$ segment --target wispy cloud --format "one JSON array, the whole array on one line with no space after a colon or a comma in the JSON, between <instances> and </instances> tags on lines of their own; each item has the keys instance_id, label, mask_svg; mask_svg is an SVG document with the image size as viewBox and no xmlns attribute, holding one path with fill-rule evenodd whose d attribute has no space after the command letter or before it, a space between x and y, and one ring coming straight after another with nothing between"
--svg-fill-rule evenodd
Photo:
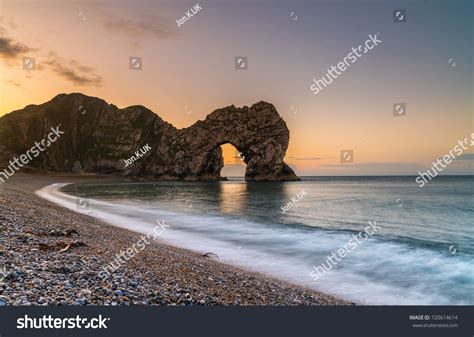
<instances>
[{"instance_id":1,"label":"wispy cloud","mask_svg":"<svg viewBox=\"0 0 474 337\"><path fill-rule=\"evenodd\" d=\"M84 86L93 86L97 87L103 85L103 78L97 74L93 68L81 64L75 60L66 60L60 57L54 53L50 53L46 61L42 62L38 67L39 70L43 70L48 69L52 71L61 77L77 85Z\"/></svg>"},{"instance_id":2,"label":"wispy cloud","mask_svg":"<svg viewBox=\"0 0 474 337\"><path fill-rule=\"evenodd\" d=\"M95 18L107 31L131 38L133 44L137 44L141 38L149 37L153 37L157 39L165 39L179 35L174 16L168 17L166 15L168 6L147 1L136 0L130 3L124 2L119 7L113 2L82 0L76 0L87 15Z\"/></svg>"},{"instance_id":3,"label":"wispy cloud","mask_svg":"<svg viewBox=\"0 0 474 337\"><path fill-rule=\"evenodd\" d=\"M341 167L339 168L347 167L370 168L383 168L390 169L388 168L411 169L419 169L421 168L419 164L410 162L405 163L387 162L366 162L364 163L332 163L322 164L319 166L326 167Z\"/></svg>"},{"instance_id":4,"label":"wispy cloud","mask_svg":"<svg viewBox=\"0 0 474 337\"><path fill-rule=\"evenodd\" d=\"M40 57L37 57L37 69L40 71L51 71L66 80L74 84L81 86L102 86L103 82L103 78L91 67L82 64L76 60L67 60L52 52L51 51L43 62ZM0 26L0 54L7 64L11 64L23 56L28 52L36 51L36 49L30 47L9 37L5 28ZM11 82L12 85L20 86L20 84L16 82Z\"/></svg>"},{"instance_id":5,"label":"wispy cloud","mask_svg":"<svg viewBox=\"0 0 474 337\"><path fill-rule=\"evenodd\" d=\"M20 56L27 52L32 51L33 49L21 43L17 42L10 38L11 37L6 36L7 34L6 30L2 27L0 27L0 56L10 60L15 59Z\"/></svg>"},{"instance_id":6,"label":"wispy cloud","mask_svg":"<svg viewBox=\"0 0 474 337\"><path fill-rule=\"evenodd\" d=\"M14 86L22 88L20 87L22 87L21 84L12 80L8 80L7 82L6 80L6 83Z\"/></svg>"},{"instance_id":7,"label":"wispy cloud","mask_svg":"<svg viewBox=\"0 0 474 337\"><path fill-rule=\"evenodd\" d=\"M124 18L115 16L104 15L104 24L106 29L120 33L122 33L134 38L137 38L145 36L151 36L160 39L168 38L177 35L176 29L174 29L174 25L168 20L157 15L147 15L138 19Z\"/></svg>"},{"instance_id":8,"label":"wispy cloud","mask_svg":"<svg viewBox=\"0 0 474 337\"><path fill-rule=\"evenodd\" d=\"M301 161L306 161L319 160L330 159L334 159L337 157L288 157L288 159L296 160Z\"/></svg>"}]
</instances>

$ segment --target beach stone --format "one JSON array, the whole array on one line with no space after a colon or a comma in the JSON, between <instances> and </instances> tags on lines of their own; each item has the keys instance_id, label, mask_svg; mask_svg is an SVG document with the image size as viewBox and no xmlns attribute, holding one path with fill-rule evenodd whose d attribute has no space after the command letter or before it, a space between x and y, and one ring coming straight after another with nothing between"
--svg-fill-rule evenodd
<instances>
[{"instance_id":1,"label":"beach stone","mask_svg":"<svg viewBox=\"0 0 474 337\"><path fill-rule=\"evenodd\" d=\"M83 289L81 290L81 294L82 294L86 296L90 296L92 293L92 291L88 289Z\"/></svg>"},{"instance_id":2,"label":"beach stone","mask_svg":"<svg viewBox=\"0 0 474 337\"><path fill-rule=\"evenodd\" d=\"M166 180L223 180L220 173L224 165L220 144L231 144L238 150L239 156L246 165L245 179L249 181L269 180L274 181L290 181L299 180L295 173L284 161L289 142L290 133L285 122L271 103L259 102L249 107L238 108L233 105L213 111L203 120L197 122L188 128L178 129L160 118L157 114L143 106L137 105L122 109L101 99L77 93L57 95L50 101L40 105L29 105L23 109L7 114L0 118L0 129L11 138L7 142L0 144L0 166L9 166L8 161L15 156L22 155L17 150L29 148L31 139L43 139L51 132L51 128L60 125L61 136L55 144L48 149L47 156L42 153L28 165L38 169L59 172L116 173L128 176L142 176L150 178ZM72 235L73 232L53 230L52 235ZM126 167L125 160L134 155L138 158ZM84 115L78 114L80 106L88 112ZM21 133L17 132L18 125L21 125Z\"/></svg>"},{"instance_id":3,"label":"beach stone","mask_svg":"<svg viewBox=\"0 0 474 337\"><path fill-rule=\"evenodd\" d=\"M10 273L6 276L6 279L10 280L15 281L20 277L20 274L16 271L14 271Z\"/></svg>"},{"instance_id":4,"label":"beach stone","mask_svg":"<svg viewBox=\"0 0 474 337\"><path fill-rule=\"evenodd\" d=\"M43 281L41 279L37 278L36 278L32 280L33 281L31 282L37 286L41 286L43 285Z\"/></svg>"},{"instance_id":5,"label":"beach stone","mask_svg":"<svg viewBox=\"0 0 474 337\"><path fill-rule=\"evenodd\" d=\"M84 299L76 299L75 304L78 305L84 305L86 304L86 300Z\"/></svg>"}]
</instances>

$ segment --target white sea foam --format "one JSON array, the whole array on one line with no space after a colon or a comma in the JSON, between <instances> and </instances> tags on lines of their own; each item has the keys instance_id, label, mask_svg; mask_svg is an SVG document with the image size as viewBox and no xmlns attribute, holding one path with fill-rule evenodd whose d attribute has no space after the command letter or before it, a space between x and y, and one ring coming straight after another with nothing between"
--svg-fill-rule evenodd
<instances>
[{"instance_id":1,"label":"white sea foam","mask_svg":"<svg viewBox=\"0 0 474 337\"><path fill-rule=\"evenodd\" d=\"M163 209L155 202L122 200L110 202L101 200L89 199L89 210L82 210L76 206L77 197L59 191L67 184L53 184L35 192L41 197L77 212L89 214L113 225L146 234L156 225L156 220L165 219L170 228L159 238L168 244L202 253L212 252L218 255L220 261L262 273L307 287L340 296L359 303L376 304L473 304L472 294L469 290L474 280L471 261L463 255L451 256L421 247L415 249L403 243L384 241L374 238L364 241L345 259L315 282L310 275L313 265L323 262L327 255L343 246L352 233L318 229L309 230L280 224L268 225L228 216L199 214L197 210L186 212Z\"/></svg>"}]
</instances>

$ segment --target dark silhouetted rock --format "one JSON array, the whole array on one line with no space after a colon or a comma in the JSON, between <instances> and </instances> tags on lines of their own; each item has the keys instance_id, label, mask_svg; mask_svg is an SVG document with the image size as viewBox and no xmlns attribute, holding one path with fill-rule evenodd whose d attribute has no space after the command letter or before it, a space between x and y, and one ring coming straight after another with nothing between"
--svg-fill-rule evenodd
<instances>
[{"instance_id":1,"label":"dark silhouetted rock","mask_svg":"<svg viewBox=\"0 0 474 337\"><path fill-rule=\"evenodd\" d=\"M247 166L245 179L258 181L265 180L276 181L299 180L292 169L283 161L289 143L289 131L284 121L279 115L273 105L263 102L256 103L251 107L238 108L231 106L216 110L204 119L187 128L177 129L143 106L133 106L121 109L100 99L76 93L74 94L60 94L50 101L40 105L30 105L21 110L15 111L0 118L0 165L4 167L8 166L8 161L24 153L49 133L51 128L59 125L64 134L42 154L30 162L28 166L36 169L58 172L91 173L112 173L140 177L168 180L221 180L220 172L224 164L220 145L230 143L241 153ZM146 145L152 149L127 167L124 161Z\"/></svg>"}]
</instances>

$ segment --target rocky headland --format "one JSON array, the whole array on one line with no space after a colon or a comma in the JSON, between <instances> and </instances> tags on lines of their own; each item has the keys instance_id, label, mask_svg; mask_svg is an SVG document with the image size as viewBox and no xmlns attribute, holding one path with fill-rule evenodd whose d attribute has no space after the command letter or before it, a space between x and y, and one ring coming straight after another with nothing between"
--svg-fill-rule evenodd
<instances>
[{"instance_id":1,"label":"rocky headland","mask_svg":"<svg viewBox=\"0 0 474 337\"><path fill-rule=\"evenodd\" d=\"M215 110L204 119L187 128L178 129L145 107L137 105L122 109L101 99L77 93L59 95L44 104L27 106L23 109L12 112L0 118L0 167L8 167L10 160L25 153L38 141L45 138L50 130L58 126L63 133L61 138L26 166L38 170L53 172L111 174L160 180L222 180L220 173L224 166L221 145L230 143L239 151L246 165L245 180L250 181L287 181L300 180L284 160L289 141L290 134L285 122L272 104L260 102L248 107L239 108L231 106ZM145 155L137 154L139 160L128 166L124 162L146 146L148 151Z\"/></svg>"}]
</instances>

